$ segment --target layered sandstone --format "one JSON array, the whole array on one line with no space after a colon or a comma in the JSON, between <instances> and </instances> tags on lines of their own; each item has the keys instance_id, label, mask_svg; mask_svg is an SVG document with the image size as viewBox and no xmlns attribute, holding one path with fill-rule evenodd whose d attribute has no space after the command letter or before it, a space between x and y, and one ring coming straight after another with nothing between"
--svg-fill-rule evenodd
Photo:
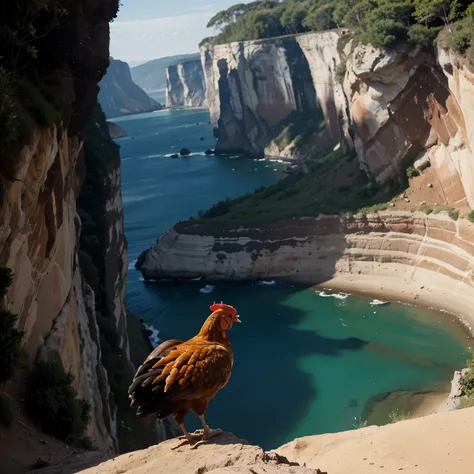
<instances>
[{"instance_id":1,"label":"layered sandstone","mask_svg":"<svg viewBox=\"0 0 474 474\"><path fill-rule=\"evenodd\" d=\"M440 298L444 308L451 299L468 303L474 301L472 272L474 268L474 225L465 220L454 221L446 215L388 211L375 214L321 216L317 218L302 218L276 222L262 222L251 224L236 224L216 222L188 222L178 224L159 239L155 247L143 253L137 264L147 279L169 279L202 278L208 280L238 280L283 279L313 284L324 284L336 278L350 280L353 288L362 287L365 278L386 282L394 287L396 282L407 287L416 283L420 299L434 300L450 290L450 296Z\"/></svg>"}]
</instances>

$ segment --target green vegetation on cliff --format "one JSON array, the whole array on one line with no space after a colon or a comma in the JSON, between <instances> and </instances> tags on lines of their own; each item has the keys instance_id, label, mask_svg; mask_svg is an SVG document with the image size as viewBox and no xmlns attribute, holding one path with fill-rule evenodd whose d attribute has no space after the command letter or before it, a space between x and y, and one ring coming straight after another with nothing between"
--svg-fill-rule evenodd
<instances>
[{"instance_id":1,"label":"green vegetation on cliff","mask_svg":"<svg viewBox=\"0 0 474 474\"><path fill-rule=\"evenodd\" d=\"M74 443L80 443L83 437L89 421L89 414L90 408L88 403L78 398L77 393L72 386L73 376L65 371L60 362L55 361L51 362L37 362L30 373L27 381L26 402L32 417L40 426L42 430L59 439Z\"/></svg>"},{"instance_id":2,"label":"green vegetation on cliff","mask_svg":"<svg viewBox=\"0 0 474 474\"><path fill-rule=\"evenodd\" d=\"M461 388L464 398L461 402L461 408L474 407L474 353L472 358L467 361L467 367L468 371L461 378L460 385L461 383Z\"/></svg>"},{"instance_id":3,"label":"green vegetation on cliff","mask_svg":"<svg viewBox=\"0 0 474 474\"><path fill-rule=\"evenodd\" d=\"M252 194L248 194L233 200L228 199L217 203L207 211L199 211L198 219L212 219L230 221L247 221L274 220L297 217L317 216L321 214L334 214L344 211L358 211L368 206L390 200L401 187L397 182L390 183L382 189L374 183L369 182L366 175L361 169L354 153L346 154L340 149L326 154L305 163L296 171L292 171L288 176L272 186L259 188Z\"/></svg>"},{"instance_id":4,"label":"green vegetation on cliff","mask_svg":"<svg viewBox=\"0 0 474 474\"><path fill-rule=\"evenodd\" d=\"M391 46L398 42L426 45L432 44L442 26L448 26L448 36L452 36L451 45L456 51L464 52L471 46L474 4L470 0L289 0L282 2L271 0L262 0L244 4L240 3L216 14L208 23L208 28L217 28L222 31L211 41L220 44L235 41L266 38L345 27L352 28L360 41L382 47ZM452 23L457 21L462 22L453 28Z\"/></svg>"}]
</instances>

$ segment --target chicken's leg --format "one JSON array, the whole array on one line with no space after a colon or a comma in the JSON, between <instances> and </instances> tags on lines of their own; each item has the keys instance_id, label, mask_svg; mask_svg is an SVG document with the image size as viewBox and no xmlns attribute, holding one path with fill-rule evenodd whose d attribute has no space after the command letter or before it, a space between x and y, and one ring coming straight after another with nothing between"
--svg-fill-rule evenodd
<instances>
[{"instance_id":1,"label":"chicken's leg","mask_svg":"<svg viewBox=\"0 0 474 474\"><path fill-rule=\"evenodd\" d=\"M185 445L191 444L192 445L202 439L202 435L200 434L190 434L186 429L184 425L185 424L179 424L179 426L182 431L184 436L181 436L177 438L184 441L171 449L174 450L179 448Z\"/></svg>"},{"instance_id":2,"label":"chicken's leg","mask_svg":"<svg viewBox=\"0 0 474 474\"><path fill-rule=\"evenodd\" d=\"M211 429L207 424L204 417L204 413L203 415L199 415L203 428L202 435L202 439L193 445L191 449L196 449L199 445L204 444L211 438L216 436L224 432L220 429Z\"/></svg>"},{"instance_id":3,"label":"chicken's leg","mask_svg":"<svg viewBox=\"0 0 474 474\"><path fill-rule=\"evenodd\" d=\"M190 434L186 429L183 423L179 425L180 428L183 432L184 436L182 437L180 437L180 439L184 439L185 438L189 443L193 443L193 442L201 439L203 437L199 434Z\"/></svg>"}]
</instances>

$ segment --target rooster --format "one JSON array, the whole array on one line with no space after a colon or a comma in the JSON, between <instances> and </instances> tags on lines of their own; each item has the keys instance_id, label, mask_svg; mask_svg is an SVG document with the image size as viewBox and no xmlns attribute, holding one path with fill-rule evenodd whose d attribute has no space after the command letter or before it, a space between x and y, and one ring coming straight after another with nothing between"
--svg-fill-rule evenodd
<instances>
[{"instance_id":1,"label":"rooster","mask_svg":"<svg viewBox=\"0 0 474 474\"><path fill-rule=\"evenodd\" d=\"M182 431L187 442L196 443L194 447L221 433L221 429L213 430L207 425L204 415L210 401L229 381L233 364L232 346L227 334L235 322L241 322L234 307L221 303L210 306L212 312L197 335L185 342L173 339L163 342L152 352L138 369L128 392L132 407L137 407L137 416L156 414L160 420L171 415ZM184 426L184 418L191 409L199 416L203 428L202 433L190 434Z\"/></svg>"}]
</instances>

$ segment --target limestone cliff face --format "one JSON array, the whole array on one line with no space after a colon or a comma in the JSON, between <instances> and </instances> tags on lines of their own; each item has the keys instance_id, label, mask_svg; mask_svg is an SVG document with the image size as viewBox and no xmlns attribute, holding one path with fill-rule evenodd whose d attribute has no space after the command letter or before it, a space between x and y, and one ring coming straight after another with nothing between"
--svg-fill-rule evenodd
<instances>
[{"instance_id":1,"label":"limestone cliff face","mask_svg":"<svg viewBox=\"0 0 474 474\"><path fill-rule=\"evenodd\" d=\"M202 107L207 105L205 84L203 68L200 60L194 60L180 63L166 67L166 78L167 82L166 91L166 107Z\"/></svg>"},{"instance_id":2,"label":"limestone cliff face","mask_svg":"<svg viewBox=\"0 0 474 474\"><path fill-rule=\"evenodd\" d=\"M219 127L217 152L244 151L260 155L286 157L308 157L337 143L356 150L361 165L369 177L381 183L391 179L399 179L416 160L430 160L446 193L446 204L466 200L474 206L473 181L473 118L474 76L461 58L442 50L414 49L381 50L368 46L356 46L348 34L338 30L281 38L233 43L219 46L203 45L201 52L207 87L207 97L212 119ZM305 123L324 118L325 134L313 126L305 129Z\"/></svg>"},{"instance_id":3,"label":"limestone cliff face","mask_svg":"<svg viewBox=\"0 0 474 474\"><path fill-rule=\"evenodd\" d=\"M261 222L256 225L212 223L180 223L161 237L154 248L141 255L138 264L145 277L151 279L169 278L178 279L202 277L207 280L227 280L284 279L312 284L325 283L337 277L342 277L360 284L364 276L397 280L407 286L425 278L430 278L428 301L434 304L435 293L444 295L450 289L450 297L473 301L474 295L472 272L474 268L474 225L465 220L453 221L448 216L394 211L368 215L321 216L317 218L305 218L276 222Z\"/></svg>"},{"instance_id":4,"label":"limestone cliff face","mask_svg":"<svg viewBox=\"0 0 474 474\"><path fill-rule=\"evenodd\" d=\"M61 361L66 370L73 373L75 390L91 405L91 421L87 431L94 444L103 451L116 452L118 447L116 417L109 404L110 393L108 376L102 364L102 350L99 336L96 296L84 278L84 270L79 264L78 252L81 233L87 222L81 223L76 204L86 172L84 165L84 132L97 99L98 83L106 71L109 59L109 22L117 12L118 2L114 0L102 1L87 0L74 3L62 23L43 40L47 44L40 56L46 72L45 86L60 114L61 123L50 128L43 128L31 123L33 137L30 144L23 147L12 168L0 167L0 265L10 267L15 275L6 300L8 309L19 315L18 325L25 333L24 341L30 362L38 358ZM104 257L107 276L105 283L105 304L120 335L118 344L128 353L128 341L125 313L124 288L127 265L126 247L123 234L123 220L120 187L120 161L108 171L103 184L106 209L104 218L107 231L104 237L107 247Z\"/></svg>"},{"instance_id":5,"label":"limestone cliff face","mask_svg":"<svg viewBox=\"0 0 474 474\"><path fill-rule=\"evenodd\" d=\"M115 117L125 115L149 112L162 109L162 106L151 98L137 85L133 82L128 64L119 60L111 59L107 73L100 84L99 100L107 118Z\"/></svg>"},{"instance_id":6,"label":"limestone cliff face","mask_svg":"<svg viewBox=\"0 0 474 474\"><path fill-rule=\"evenodd\" d=\"M67 370L74 374L74 385L80 395L92 403L92 417L89 434L101 449L116 450L114 417L108 410L108 387L107 376L100 362L101 351L96 322L94 299L90 289L83 280L77 261L78 238L81 224L76 211L76 201L81 182L81 169L82 141L79 137L69 137L64 132L59 137L57 129L45 130L37 129L32 145L24 148L19 158L19 163L14 180L3 180L3 199L1 209L1 264L14 270L15 277L7 297L10 310L19 315L19 328L25 331L25 345L31 360L38 355L45 359L59 359Z\"/></svg>"},{"instance_id":7,"label":"limestone cliff face","mask_svg":"<svg viewBox=\"0 0 474 474\"><path fill-rule=\"evenodd\" d=\"M202 62L205 73L208 104L211 112L211 119L219 125L218 152L228 152L243 151L261 155L294 156L295 150L292 137L284 142L279 137L292 122L299 123L297 133L309 133L303 126L310 119L324 120L327 134L317 135L319 143L310 143L302 153L306 153L349 140L345 96L341 85L336 79L336 69L341 60L338 50L338 42L342 32L333 31L321 33L311 33L294 37L233 43L215 46L205 45L201 48Z\"/></svg>"},{"instance_id":8,"label":"limestone cliff face","mask_svg":"<svg viewBox=\"0 0 474 474\"><path fill-rule=\"evenodd\" d=\"M355 133L355 144L359 160L369 176L381 182L398 176L417 159L429 159L436 168L440 182L445 190L447 202L459 202L467 197L470 206L474 204L472 185L474 161L472 151L472 108L474 92L474 76L460 59L442 50L435 56L434 52L421 49L386 51L360 46L353 49L348 45L348 60L344 86L349 105L350 115Z\"/></svg>"}]
</instances>

